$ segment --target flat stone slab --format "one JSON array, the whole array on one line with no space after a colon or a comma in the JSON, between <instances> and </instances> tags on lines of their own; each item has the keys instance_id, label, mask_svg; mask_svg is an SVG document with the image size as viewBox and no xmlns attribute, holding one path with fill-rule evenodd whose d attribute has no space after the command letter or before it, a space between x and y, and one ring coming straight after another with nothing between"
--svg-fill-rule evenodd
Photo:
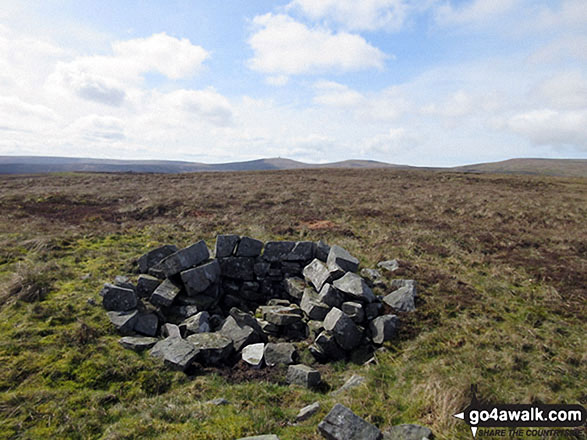
<instances>
[{"instance_id":1,"label":"flat stone slab","mask_svg":"<svg viewBox=\"0 0 587 440\"><path fill-rule=\"evenodd\" d=\"M106 283L101 292L103 299L103 305L106 310L111 311L126 311L131 310L137 307L138 301L136 294L134 290L117 286L113 284Z\"/></svg>"},{"instance_id":2,"label":"flat stone slab","mask_svg":"<svg viewBox=\"0 0 587 440\"><path fill-rule=\"evenodd\" d=\"M150 352L151 356L163 359L165 364L171 367L171 368L185 371L193 362L197 356L199 352L193 344L181 338L169 337L156 343Z\"/></svg>"},{"instance_id":3,"label":"flat stone slab","mask_svg":"<svg viewBox=\"0 0 587 440\"><path fill-rule=\"evenodd\" d=\"M383 440L428 440L432 436L432 432L429 428L414 424L403 424L394 426L383 432Z\"/></svg>"},{"instance_id":4,"label":"flat stone slab","mask_svg":"<svg viewBox=\"0 0 587 440\"><path fill-rule=\"evenodd\" d=\"M159 340L153 337L145 337L125 336L120 339L119 342L124 348L133 350L139 352L148 349L152 348Z\"/></svg>"},{"instance_id":5,"label":"flat stone slab","mask_svg":"<svg viewBox=\"0 0 587 440\"><path fill-rule=\"evenodd\" d=\"M218 235L216 238L215 249L215 257L218 258L232 256L240 239L239 235L229 234L222 235Z\"/></svg>"},{"instance_id":6,"label":"flat stone slab","mask_svg":"<svg viewBox=\"0 0 587 440\"><path fill-rule=\"evenodd\" d=\"M381 440L382 434L377 427L367 422L363 419L355 414L348 408L339 403L337 403L323 420L319 423L318 430L326 440Z\"/></svg>"},{"instance_id":7,"label":"flat stone slab","mask_svg":"<svg viewBox=\"0 0 587 440\"><path fill-rule=\"evenodd\" d=\"M263 247L263 242L259 240L248 237L241 237L235 252L235 256L240 257L256 257L260 255Z\"/></svg>"},{"instance_id":8,"label":"flat stone slab","mask_svg":"<svg viewBox=\"0 0 587 440\"><path fill-rule=\"evenodd\" d=\"M264 248L263 257L266 261L273 262L282 261L295 247L296 243L291 241L272 241L266 243Z\"/></svg>"},{"instance_id":9,"label":"flat stone slab","mask_svg":"<svg viewBox=\"0 0 587 440\"><path fill-rule=\"evenodd\" d=\"M399 269L399 263L397 259L393 259L393 260L380 261L377 265L378 268L391 272L393 272Z\"/></svg>"},{"instance_id":10,"label":"flat stone slab","mask_svg":"<svg viewBox=\"0 0 587 440\"><path fill-rule=\"evenodd\" d=\"M248 364L256 368L261 368L263 363L265 343L256 343L245 346L242 350L241 356L244 361Z\"/></svg>"},{"instance_id":11,"label":"flat stone slab","mask_svg":"<svg viewBox=\"0 0 587 440\"><path fill-rule=\"evenodd\" d=\"M251 327L247 325L240 325L233 316L228 316L226 319L219 332L220 333L227 338L232 341L235 351L239 352L245 346L255 343L262 342L261 336Z\"/></svg>"},{"instance_id":12,"label":"flat stone slab","mask_svg":"<svg viewBox=\"0 0 587 440\"><path fill-rule=\"evenodd\" d=\"M365 383L366 379L362 376L354 374L341 386L341 387L334 391L330 393L333 397L334 396L338 395L346 391L357 387Z\"/></svg>"},{"instance_id":13,"label":"flat stone slab","mask_svg":"<svg viewBox=\"0 0 587 440\"><path fill-rule=\"evenodd\" d=\"M396 310L404 312L411 312L416 310L415 303L415 286L409 285L405 285L387 295L383 298L383 302L384 302Z\"/></svg>"},{"instance_id":14,"label":"flat stone slab","mask_svg":"<svg viewBox=\"0 0 587 440\"><path fill-rule=\"evenodd\" d=\"M295 365L290 365L287 372L286 379L289 384L293 384L300 385L305 387L310 388L314 387L320 384L321 380L321 376L319 371L313 368L306 365L300 364Z\"/></svg>"},{"instance_id":15,"label":"flat stone slab","mask_svg":"<svg viewBox=\"0 0 587 440\"><path fill-rule=\"evenodd\" d=\"M149 301L154 305L157 306L169 307L173 302L182 289L167 278L158 286L152 294Z\"/></svg>"},{"instance_id":16,"label":"flat stone slab","mask_svg":"<svg viewBox=\"0 0 587 440\"><path fill-rule=\"evenodd\" d=\"M206 311L202 311L188 318L182 322L179 326L180 331L185 335L189 335L199 333L206 333L211 331L209 320L209 313Z\"/></svg>"},{"instance_id":17,"label":"flat stone slab","mask_svg":"<svg viewBox=\"0 0 587 440\"><path fill-rule=\"evenodd\" d=\"M304 291L306 287L306 284L304 280L298 277L286 277L284 280L284 287L286 292L292 297L298 300L302 298Z\"/></svg>"},{"instance_id":18,"label":"flat stone slab","mask_svg":"<svg viewBox=\"0 0 587 440\"><path fill-rule=\"evenodd\" d=\"M370 288L362 277L352 272L348 272L342 277L334 281L333 286L348 297L361 301L370 303L377 299Z\"/></svg>"},{"instance_id":19,"label":"flat stone slab","mask_svg":"<svg viewBox=\"0 0 587 440\"><path fill-rule=\"evenodd\" d=\"M107 316L118 332L123 335L131 335L134 331L134 326L136 322L138 315L138 310L133 310L131 311L123 311L125 312L111 311L107 312Z\"/></svg>"},{"instance_id":20,"label":"flat stone slab","mask_svg":"<svg viewBox=\"0 0 587 440\"><path fill-rule=\"evenodd\" d=\"M208 263L181 272L181 278L185 287L188 296L195 296L205 291L213 284L219 282L221 271L219 262L216 259Z\"/></svg>"},{"instance_id":21,"label":"flat stone slab","mask_svg":"<svg viewBox=\"0 0 587 440\"><path fill-rule=\"evenodd\" d=\"M300 307L306 315L310 320L315 320L322 321L330 310L332 307L320 301L318 293L314 289L310 288L306 288L303 295L300 303Z\"/></svg>"},{"instance_id":22,"label":"flat stone slab","mask_svg":"<svg viewBox=\"0 0 587 440\"><path fill-rule=\"evenodd\" d=\"M231 354L233 349L233 345L231 340L218 332L212 333L200 333L191 335L186 338L187 341L193 345L198 352L197 356L197 360L207 365L215 365L227 359Z\"/></svg>"},{"instance_id":23,"label":"flat stone slab","mask_svg":"<svg viewBox=\"0 0 587 440\"><path fill-rule=\"evenodd\" d=\"M221 269L222 276L235 279L252 281L255 277L254 268L255 262L255 258L249 257L227 257L218 259Z\"/></svg>"},{"instance_id":24,"label":"flat stone slab","mask_svg":"<svg viewBox=\"0 0 587 440\"><path fill-rule=\"evenodd\" d=\"M333 245L330 249L327 259L327 265L329 268L333 267L337 267L341 268L344 272L357 272L359 264L359 260L353 256L345 249L337 245Z\"/></svg>"},{"instance_id":25,"label":"flat stone slab","mask_svg":"<svg viewBox=\"0 0 587 440\"><path fill-rule=\"evenodd\" d=\"M338 308L333 308L327 315L324 320L324 329L332 332L338 345L348 351L357 347L361 341L362 337L362 333L352 319Z\"/></svg>"},{"instance_id":26,"label":"flat stone slab","mask_svg":"<svg viewBox=\"0 0 587 440\"><path fill-rule=\"evenodd\" d=\"M308 283L311 283L317 291L321 290L323 285L330 279L330 273L325 264L318 259L314 259L311 263L304 267L303 272L304 277Z\"/></svg>"},{"instance_id":27,"label":"flat stone slab","mask_svg":"<svg viewBox=\"0 0 587 440\"><path fill-rule=\"evenodd\" d=\"M159 319L156 314L151 312L145 313L139 313L137 320L133 329L137 332L147 336L154 336L157 334Z\"/></svg>"},{"instance_id":28,"label":"flat stone slab","mask_svg":"<svg viewBox=\"0 0 587 440\"><path fill-rule=\"evenodd\" d=\"M260 308L262 312L264 320L279 326L285 326L295 324L301 321L303 316L303 311L297 307L289 305L291 306L261 306Z\"/></svg>"},{"instance_id":29,"label":"flat stone slab","mask_svg":"<svg viewBox=\"0 0 587 440\"><path fill-rule=\"evenodd\" d=\"M176 275L185 270L198 265L209 258L209 251L205 242L202 240L190 246L180 250L170 255L161 261L159 264L166 277L170 277Z\"/></svg>"},{"instance_id":30,"label":"flat stone slab","mask_svg":"<svg viewBox=\"0 0 587 440\"><path fill-rule=\"evenodd\" d=\"M287 254L283 258L284 261L301 261L299 262L309 261L313 259L315 254L315 243L310 241L301 241L295 243L294 248Z\"/></svg>"},{"instance_id":31,"label":"flat stone slab","mask_svg":"<svg viewBox=\"0 0 587 440\"><path fill-rule=\"evenodd\" d=\"M310 418L320 410L320 404L319 402L315 402L302 408L300 410L295 420L298 423L306 420Z\"/></svg>"},{"instance_id":32,"label":"flat stone slab","mask_svg":"<svg viewBox=\"0 0 587 440\"><path fill-rule=\"evenodd\" d=\"M293 364L297 359L297 353L296 349L294 345L290 343L283 342L281 343L270 343L266 344L264 353L265 363L269 366L274 366L278 364L282 364L287 365Z\"/></svg>"},{"instance_id":33,"label":"flat stone slab","mask_svg":"<svg viewBox=\"0 0 587 440\"><path fill-rule=\"evenodd\" d=\"M399 318L395 315L384 315L376 318L371 321L369 326L371 333L372 340L376 344L383 344L383 342L388 341L393 339L397 336L399 324Z\"/></svg>"},{"instance_id":34,"label":"flat stone slab","mask_svg":"<svg viewBox=\"0 0 587 440\"><path fill-rule=\"evenodd\" d=\"M159 263L165 258L174 253L179 249L174 245L165 245L152 250L151 250L139 258L138 263L140 273L146 274L149 270L151 268L155 266Z\"/></svg>"}]
</instances>

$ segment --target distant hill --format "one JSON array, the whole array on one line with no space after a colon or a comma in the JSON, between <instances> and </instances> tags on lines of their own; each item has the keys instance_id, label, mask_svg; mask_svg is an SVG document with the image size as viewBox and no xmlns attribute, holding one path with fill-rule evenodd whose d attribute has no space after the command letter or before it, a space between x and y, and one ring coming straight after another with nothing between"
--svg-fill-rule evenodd
<instances>
[{"instance_id":1,"label":"distant hill","mask_svg":"<svg viewBox=\"0 0 587 440\"><path fill-rule=\"evenodd\" d=\"M319 164L311 164L284 158L270 158L239 162L212 164L182 161L148 160L123 160L78 158L29 156L0 156L0 174L29 174L55 172L125 172L148 173L183 173L192 172L282 170L317 168L376 168L417 169L419 168L368 160L347 160L338 162ZM431 170L476 173L496 173L546 175L568 177L587 177L587 160L579 159L511 159L505 161L490 163L483 163L450 168L425 168Z\"/></svg>"},{"instance_id":2,"label":"distant hill","mask_svg":"<svg viewBox=\"0 0 587 440\"><path fill-rule=\"evenodd\" d=\"M479 173L497 173L518 174L545 175L567 177L587 177L587 159L551 159L529 158L513 159L497 162L476 164L450 168L451 171Z\"/></svg>"}]
</instances>

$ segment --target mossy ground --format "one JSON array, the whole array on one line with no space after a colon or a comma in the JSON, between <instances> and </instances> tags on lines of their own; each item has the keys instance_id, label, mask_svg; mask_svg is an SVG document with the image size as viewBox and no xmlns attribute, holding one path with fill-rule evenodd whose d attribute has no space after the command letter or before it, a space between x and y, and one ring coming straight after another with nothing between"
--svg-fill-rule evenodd
<instances>
[{"instance_id":1,"label":"mossy ground","mask_svg":"<svg viewBox=\"0 0 587 440\"><path fill-rule=\"evenodd\" d=\"M587 403L585 319L587 186L586 180L512 176L485 176L380 170L316 170L308 171L174 175L128 175L72 174L0 177L0 438L226 439L271 432L283 439L319 439L316 424L339 401L381 428L402 422L428 425L439 439L470 439L467 425L451 417L468 404L470 384L478 384L482 399L504 403ZM383 258L399 258L403 264L397 276L415 278L421 285L417 312L400 316L404 324L399 339L377 356L377 364L366 367L344 362L319 367L329 388L338 388L354 371L367 377L366 385L335 397L323 392L284 385L284 371L254 380L207 369L190 376L162 368L157 360L121 348L100 304L100 286L118 274L132 273L132 261L150 248L167 242L183 246L204 238L211 247L217 234L231 232L263 239L322 239L348 248L367 268ZM315 401L323 403L320 412L298 426L291 423L300 408ZM231 404L218 407L205 402L220 396ZM24 296L25 287L41 294Z\"/></svg>"}]
</instances>

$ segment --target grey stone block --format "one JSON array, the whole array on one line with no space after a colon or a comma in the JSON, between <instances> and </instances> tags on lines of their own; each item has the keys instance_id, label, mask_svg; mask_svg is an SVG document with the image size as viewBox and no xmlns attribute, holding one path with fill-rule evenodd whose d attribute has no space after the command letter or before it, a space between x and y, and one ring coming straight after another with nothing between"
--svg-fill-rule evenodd
<instances>
[{"instance_id":1,"label":"grey stone block","mask_svg":"<svg viewBox=\"0 0 587 440\"><path fill-rule=\"evenodd\" d=\"M216 259L210 262L181 272L181 278L184 284L188 296L196 296L201 293L204 292L214 284L218 282L220 278L220 265Z\"/></svg>"},{"instance_id":2,"label":"grey stone block","mask_svg":"<svg viewBox=\"0 0 587 440\"><path fill-rule=\"evenodd\" d=\"M349 390L355 388L364 384L366 380L363 376L359 375L353 374L341 387L334 391L330 393L332 396L336 396Z\"/></svg>"},{"instance_id":3,"label":"grey stone block","mask_svg":"<svg viewBox=\"0 0 587 440\"><path fill-rule=\"evenodd\" d=\"M193 362L198 354L198 351L192 343L180 338L167 338L156 343L154 347L151 349L150 354L155 357L162 358L165 364L172 368L185 371Z\"/></svg>"},{"instance_id":4,"label":"grey stone block","mask_svg":"<svg viewBox=\"0 0 587 440\"><path fill-rule=\"evenodd\" d=\"M316 244L316 258L326 263L330 250L330 246L321 240Z\"/></svg>"},{"instance_id":5,"label":"grey stone block","mask_svg":"<svg viewBox=\"0 0 587 440\"><path fill-rule=\"evenodd\" d=\"M240 326L237 322L231 315L225 321L220 330L219 333L231 340L233 344L235 351L240 352L243 347L255 343L262 342L260 335L252 328L246 325Z\"/></svg>"},{"instance_id":6,"label":"grey stone block","mask_svg":"<svg viewBox=\"0 0 587 440\"><path fill-rule=\"evenodd\" d=\"M285 256L289 254L294 248L296 243L289 241L272 241L265 244L263 255L263 259L270 262L276 262L284 260Z\"/></svg>"},{"instance_id":7,"label":"grey stone block","mask_svg":"<svg viewBox=\"0 0 587 440\"><path fill-rule=\"evenodd\" d=\"M289 365L294 363L297 361L298 355L294 344L282 342L284 343L267 343L265 346L264 356L266 365L271 367L280 364Z\"/></svg>"},{"instance_id":8,"label":"grey stone block","mask_svg":"<svg viewBox=\"0 0 587 440\"><path fill-rule=\"evenodd\" d=\"M164 245L148 252L139 258L138 263L139 267L139 271L144 274L148 273L149 269L155 266L159 263L165 258L174 253L179 249L174 245Z\"/></svg>"},{"instance_id":9,"label":"grey stone block","mask_svg":"<svg viewBox=\"0 0 587 440\"><path fill-rule=\"evenodd\" d=\"M241 355L242 359L248 364L256 368L261 368L263 364L264 353L265 343L256 343L245 346L242 350Z\"/></svg>"},{"instance_id":10,"label":"grey stone block","mask_svg":"<svg viewBox=\"0 0 587 440\"><path fill-rule=\"evenodd\" d=\"M318 428L319 432L328 440L380 440L382 435L379 429L355 414L348 408L339 403L337 403L323 420L319 423Z\"/></svg>"},{"instance_id":11,"label":"grey stone block","mask_svg":"<svg viewBox=\"0 0 587 440\"><path fill-rule=\"evenodd\" d=\"M193 345L198 352L196 359L199 362L206 365L215 365L224 361L231 355L233 349L233 345L231 340L225 336L217 332L213 333L199 333L188 336L187 341Z\"/></svg>"},{"instance_id":12,"label":"grey stone block","mask_svg":"<svg viewBox=\"0 0 587 440\"><path fill-rule=\"evenodd\" d=\"M290 296L298 300L302 298L306 285L305 281L300 278L296 277L286 277L283 282L285 290Z\"/></svg>"},{"instance_id":13,"label":"grey stone block","mask_svg":"<svg viewBox=\"0 0 587 440\"><path fill-rule=\"evenodd\" d=\"M286 377L286 381L290 384L294 384L303 386L309 388L315 387L320 384L321 380L321 376L319 371L313 368L306 365L300 364L295 365L289 365Z\"/></svg>"},{"instance_id":14,"label":"grey stone block","mask_svg":"<svg viewBox=\"0 0 587 440\"><path fill-rule=\"evenodd\" d=\"M255 259L251 257L226 257L218 260L221 268L221 273L223 277L226 277L241 280L254 280L255 276L254 271Z\"/></svg>"},{"instance_id":15,"label":"grey stone block","mask_svg":"<svg viewBox=\"0 0 587 440\"><path fill-rule=\"evenodd\" d=\"M333 308L327 315L324 320L324 326L325 330L331 331L334 335L336 342L345 350L353 350L360 342L362 337L362 333L352 319L338 308Z\"/></svg>"},{"instance_id":16,"label":"grey stone block","mask_svg":"<svg viewBox=\"0 0 587 440\"><path fill-rule=\"evenodd\" d=\"M309 261L313 259L315 254L315 243L308 241L301 241L295 243L294 247L283 259L286 261L298 261L302 262Z\"/></svg>"},{"instance_id":17,"label":"grey stone block","mask_svg":"<svg viewBox=\"0 0 587 440\"><path fill-rule=\"evenodd\" d=\"M256 318L251 314L243 311L235 307L232 307L229 312L229 315L234 318L237 324L242 327L245 326L251 327L264 343L266 341L266 337L264 332L260 324Z\"/></svg>"},{"instance_id":18,"label":"grey stone block","mask_svg":"<svg viewBox=\"0 0 587 440\"><path fill-rule=\"evenodd\" d=\"M303 310L307 317L311 320L315 320L322 321L325 317L331 308L331 307L326 304L322 303L319 299L319 295L311 288L305 288L300 304L300 308Z\"/></svg>"},{"instance_id":19,"label":"grey stone block","mask_svg":"<svg viewBox=\"0 0 587 440\"><path fill-rule=\"evenodd\" d=\"M124 348L139 352L148 349L152 348L158 341L158 339L153 337L145 337L125 336L120 339L119 342Z\"/></svg>"},{"instance_id":20,"label":"grey stone block","mask_svg":"<svg viewBox=\"0 0 587 440\"><path fill-rule=\"evenodd\" d=\"M393 260L380 261L377 265L378 268L391 272L392 272L396 271L399 267L399 263L397 259L393 259Z\"/></svg>"},{"instance_id":21,"label":"grey stone block","mask_svg":"<svg viewBox=\"0 0 587 440\"><path fill-rule=\"evenodd\" d=\"M138 317L138 310L133 310L131 311L125 311L121 312L117 311L111 311L107 312L107 316L118 332L123 335L129 335L133 334L134 330L134 326Z\"/></svg>"},{"instance_id":22,"label":"grey stone block","mask_svg":"<svg viewBox=\"0 0 587 440\"><path fill-rule=\"evenodd\" d=\"M313 349L310 350L316 359L321 362L327 362L340 360L345 358L346 354L344 351L336 341L333 332L324 330L316 338L314 344L312 345Z\"/></svg>"},{"instance_id":23,"label":"grey stone block","mask_svg":"<svg viewBox=\"0 0 587 440\"><path fill-rule=\"evenodd\" d=\"M369 268L364 268L360 270L360 274L365 280L369 287L374 288L385 288L386 284L381 274L378 270Z\"/></svg>"},{"instance_id":24,"label":"grey stone block","mask_svg":"<svg viewBox=\"0 0 587 440\"><path fill-rule=\"evenodd\" d=\"M325 283L319 293L318 297L320 302L324 303L332 307L340 308L343 302L343 298L341 294L329 283Z\"/></svg>"},{"instance_id":25,"label":"grey stone block","mask_svg":"<svg viewBox=\"0 0 587 440\"><path fill-rule=\"evenodd\" d=\"M180 332L186 336L189 335L199 333L206 333L211 331L209 320L209 313L206 311L202 311L188 318L182 322L179 326Z\"/></svg>"},{"instance_id":26,"label":"grey stone block","mask_svg":"<svg viewBox=\"0 0 587 440\"><path fill-rule=\"evenodd\" d=\"M377 299L362 277L352 272L347 272L343 277L333 282L333 286L338 290L350 298L357 299L364 302L372 302Z\"/></svg>"},{"instance_id":27,"label":"grey stone block","mask_svg":"<svg viewBox=\"0 0 587 440\"><path fill-rule=\"evenodd\" d=\"M235 254L238 257L256 257L260 255L263 247L263 242L259 240L248 237L244 236L246 237L241 237L240 241L237 246Z\"/></svg>"},{"instance_id":28,"label":"grey stone block","mask_svg":"<svg viewBox=\"0 0 587 440\"><path fill-rule=\"evenodd\" d=\"M137 318L134 328L135 331L144 335L149 336L154 336L157 334L159 321L158 317L155 313L150 312L146 313L140 313Z\"/></svg>"},{"instance_id":29,"label":"grey stone block","mask_svg":"<svg viewBox=\"0 0 587 440\"><path fill-rule=\"evenodd\" d=\"M399 324L399 318L395 315L384 315L376 318L372 320L369 326L371 332L371 336L374 343L381 344L386 341L394 339L397 335Z\"/></svg>"},{"instance_id":30,"label":"grey stone block","mask_svg":"<svg viewBox=\"0 0 587 440\"><path fill-rule=\"evenodd\" d=\"M262 316L264 320L281 327L291 325L300 322L303 316L303 311L295 306L292 305L288 306L261 306Z\"/></svg>"},{"instance_id":31,"label":"grey stone block","mask_svg":"<svg viewBox=\"0 0 587 440\"><path fill-rule=\"evenodd\" d=\"M181 333L179 328L177 325L169 323L164 323L161 328L161 332L162 336L166 338L169 337L174 337L181 338Z\"/></svg>"},{"instance_id":32,"label":"grey stone block","mask_svg":"<svg viewBox=\"0 0 587 440\"><path fill-rule=\"evenodd\" d=\"M330 249L327 259L327 265L330 269L331 266L336 266L340 267L343 271L348 272L357 272L359 264L359 260L353 256L345 249L337 245L333 245Z\"/></svg>"},{"instance_id":33,"label":"grey stone block","mask_svg":"<svg viewBox=\"0 0 587 440\"><path fill-rule=\"evenodd\" d=\"M325 265L318 259L315 259L303 269L303 274L306 281L310 283L314 286L317 291L321 290L323 285L330 279L330 273Z\"/></svg>"},{"instance_id":34,"label":"grey stone block","mask_svg":"<svg viewBox=\"0 0 587 440\"><path fill-rule=\"evenodd\" d=\"M355 323L360 324L364 321L365 317L365 312L363 307L361 303L355 302L349 302L351 301L342 303L342 311L350 317Z\"/></svg>"},{"instance_id":35,"label":"grey stone block","mask_svg":"<svg viewBox=\"0 0 587 440\"><path fill-rule=\"evenodd\" d=\"M170 255L161 261L160 265L166 277L170 277L176 275L185 270L198 265L209 258L209 251L204 241L202 240L190 246L180 250Z\"/></svg>"},{"instance_id":36,"label":"grey stone block","mask_svg":"<svg viewBox=\"0 0 587 440\"><path fill-rule=\"evenodd\" d=\"M302 408L300 410L295 420L298 423L306 420L310 418L320 410L320 404L319 402L315 402Z\"/></svg>"},{"instance_id":37,"label":"grey stone block","mask_svg":"<svg viewBox=\"0 0 587 440\"><path fill-rule=\"evenodd\" d=\"M387 295L383 298L383 302L384 302L393 308L399 311L406 312L411 312L416 309L415 304L415 287L410 285L405 285Z\"/></svg>"},{"instance_id":38,"label":"grey stone block","mask_svg":"<svg viewBox=\"0 0 587 440\"><path fill-rule=\"evenodd\" d=\"M140 274L137 281L136 291L137 295L142 298L149 298L155 289L161 284L161 280L156 277L150 275L144 274Z\"/></svg>"},{"instance_id":39,"label":"grey stone block","mask_svg":"<svg viewBox=\"0 0 587 440\"><path fill-rule=\"evenodd\" d=\"M240 239L239 235L227 234L225 235L219 235L216 237L215 250L215 258L219 258L228 257L233 255L236 248Z\"/></svg>"},{"instance_id":40,"label":"grey stone block","mask_svg":"<svg viewBox=\"0 0 587 440\"><path fill-rule=\"evenodd\" d=\"M106 283L104 286L101 293L103 297L103 305L106 310L111 311L126 311L131 310L137 307L138 301L135 291L131 289L124 288L111 284Z\"/></svg>"},{"instance_id":41,"label":"grey stone block","mask_svg":"<svg viewBox=\"0 0 587 440\"><path fill-rule=\"evenodd\" d=\"M157 306L169 307L173 302L182 289L167 278L158 286L152 294L149 301L154 305Z\"/></svg>"}]
</instances>

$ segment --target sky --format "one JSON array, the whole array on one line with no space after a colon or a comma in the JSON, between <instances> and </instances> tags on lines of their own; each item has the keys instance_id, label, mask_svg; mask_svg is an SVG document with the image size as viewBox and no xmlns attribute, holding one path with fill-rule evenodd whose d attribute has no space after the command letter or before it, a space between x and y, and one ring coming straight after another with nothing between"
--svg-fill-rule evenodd
<instances>
[{"instance_id":1,"label":"sky","mask_svg":"<svg viewBox=\"0 0 587 440\"><path fill-rule=\"evenodd\" d=\"M354 159L366 159L420 166L452 166L520 157L587 158L587 0L288 0L282 1L210 0L0 0L0 155L34 155L126 159L166 159L213 163L279 157L315 163Z\"/></svg>"}]
</instances>

